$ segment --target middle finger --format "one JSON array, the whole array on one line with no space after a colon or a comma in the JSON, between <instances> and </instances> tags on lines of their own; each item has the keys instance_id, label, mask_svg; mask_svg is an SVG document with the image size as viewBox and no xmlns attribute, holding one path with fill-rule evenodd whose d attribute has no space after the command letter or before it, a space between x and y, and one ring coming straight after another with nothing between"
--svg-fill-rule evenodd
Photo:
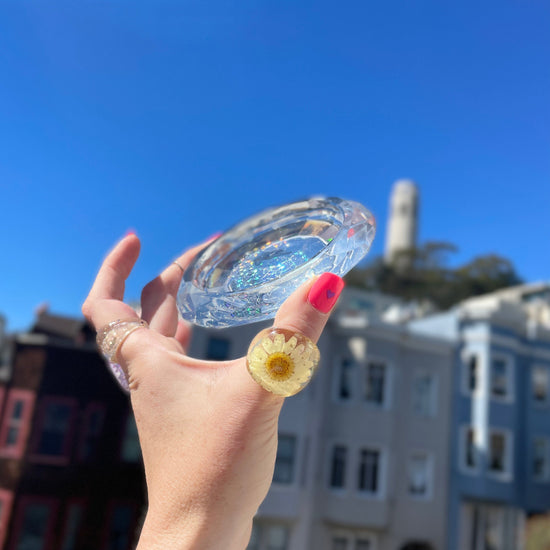
<instances>
[{"instance_id":1,"label":"middle finger","mask_svg":"<svg viewBox=\"0 0 550 550\"><path fill-rule=\"evenodd\" d=\"M176 302L176 297L184 271L198 252L204 248L212 239L205 242L188 250L166 268L163 272L144 287L141 297L142 318L148 322L150 327L166 336L174 337L178 328L178 316Z\"/></svg>"}]
</instances>

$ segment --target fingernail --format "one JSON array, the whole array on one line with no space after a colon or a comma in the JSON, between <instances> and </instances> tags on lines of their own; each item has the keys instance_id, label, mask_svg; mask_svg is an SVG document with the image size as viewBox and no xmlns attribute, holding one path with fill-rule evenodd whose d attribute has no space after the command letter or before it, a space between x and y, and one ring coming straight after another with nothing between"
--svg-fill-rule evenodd
<instances>
[{"instance_id":1,"label":"fingernail","mask_svg":"<svg viewBox=\"0 0 550 550\"><path fill-rule=\"evenodd\" d=\"M314 308L323 313L328 313L334 306L344 287L344 282L342 278L332 273L327 272L321 275L313 284L308 295L308 301Z\"/></svg>"},{"instance_id":2,"label":"fingernail","mask_svg":"<svg viewBox=\"0 0 550 550\"><path fill-rule=\"evenodd\" d=\"M131 228L127 230L125 234L125 237L132 235L136 235L136 231L133 229Z\"/></svg>"},{"instance_id":3,"label":"fingernail","mask_svg":"<svg viewBox=\"0 0 550 550\"><path fill-rule=\"evenodd\" d=\"M210 241L215 239L219 237L224 233L220 231L213 234L209 237L208 237L207 241Z\"/></svg>"}]
</instances>

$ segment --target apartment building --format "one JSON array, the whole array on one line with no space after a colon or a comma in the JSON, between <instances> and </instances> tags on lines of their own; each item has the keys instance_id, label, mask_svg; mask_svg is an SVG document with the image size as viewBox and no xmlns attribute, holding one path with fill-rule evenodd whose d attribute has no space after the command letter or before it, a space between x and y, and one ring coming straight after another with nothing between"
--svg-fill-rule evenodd
<instances>
[{"instance_id":1,"label":"apartment building","mask_svg":"<svg viewBox=\"0 0 550 550\"><path fill-rule=\"evenodd\" d=\"M305 391L285 401L279 424L279 446L272 487L258 512L248 550L426 550L445 549L447 520L451 378L456 355L453 345L443 339L414 334L407 327L384 323L379 316L394 300L378 295L348 291L342 298L337 312L333 315L319 343L322 356L319 372ZM234 358L245 354L249 343L263 325L220 330L195 329L191 355L216 359Z\"/></svg>"},{"instance_id":2,"label":"apartment building","mask_svg":"<svg viewBox=\"0 0 550 550\"><path fill-rule=\"evenodd\" d=\"M524 521L531 516L546 512L550 507L550 287L546 284L531 284L501 291L477 298L469 299L450 311L413 322L411 328L422 333L445 338L456 344L459 361L453 376L453 404L450 449L448 541L446 547L450 550L517 550L523 547Z\"/></svg>"},{"instance_id":3,"label":"apartment building","mask_svg":"<svg viewBox=\"0 0 550 550\"><path fill-rule=\"evenodd\" d=\"M81 319L72 319L51 315L44 311L38 315L35 325L29 332L1 338L0 393L0 548L8 550L130 550L135 544L144 504L144 479L137 433L127 398L117 387L96 350L94 331Z\"/></svg>"}]
</instances>

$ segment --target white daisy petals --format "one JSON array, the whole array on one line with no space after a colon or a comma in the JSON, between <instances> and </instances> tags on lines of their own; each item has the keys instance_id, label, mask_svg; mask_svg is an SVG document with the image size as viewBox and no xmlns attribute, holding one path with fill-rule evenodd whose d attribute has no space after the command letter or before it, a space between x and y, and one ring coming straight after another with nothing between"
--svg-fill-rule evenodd
<instances>
[{"instance_id":1,"label":"white daisy petals","mask_svg":"<svg viewBox=\"0 0 550 550\"><path fill-rule=\"evenodd\" d=\"M319 351L315 343L303 335L285 329L271 328L263 331L255 338L247 354L247 367L254 380L264 388L273 393L284 396L290 396L296 394L307 385L314 373L320 358Z\"/></svg>"}]
</instances>

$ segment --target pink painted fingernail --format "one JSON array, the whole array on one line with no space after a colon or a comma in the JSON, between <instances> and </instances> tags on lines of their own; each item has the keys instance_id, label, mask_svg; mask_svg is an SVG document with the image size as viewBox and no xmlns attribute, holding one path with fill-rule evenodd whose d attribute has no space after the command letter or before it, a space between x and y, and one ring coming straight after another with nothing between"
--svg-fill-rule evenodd
<instances>
[{"instance_id":1,"label":"pink painted fingernail","mask_svg":"<svg viewBox=\"0 0 550 550\"><path fill-rule=\"evenodd\" d=\"M210 241L216 239L222 235L224 233L220 231L213 234L209 237L208 237L207 241Z\"/></svg>"},{"instance_id":2,"label":"pink painted fingernail","mask_svg":"<svg viewBox=\"0 0 550 550\"><path fill-rule=\"evenodd\" d=\"M308 296L308 301L314 308L323 313L328 313L334 306L343 289L345 284L342 278L332 273L327 273L323 274L315 281L310 290Z\"/></svg>"},{"instance_id":3,"label":"pink painted fingernail","mask_svg":"<svg viewBox=\"0 0 550 550\"><path fill-rule=\"evenodd\" d=\"M131 228L127 230L125 234L125 237L132 235L136 235L136 231L133 229Z\"/></svg>"}]
</instances>

